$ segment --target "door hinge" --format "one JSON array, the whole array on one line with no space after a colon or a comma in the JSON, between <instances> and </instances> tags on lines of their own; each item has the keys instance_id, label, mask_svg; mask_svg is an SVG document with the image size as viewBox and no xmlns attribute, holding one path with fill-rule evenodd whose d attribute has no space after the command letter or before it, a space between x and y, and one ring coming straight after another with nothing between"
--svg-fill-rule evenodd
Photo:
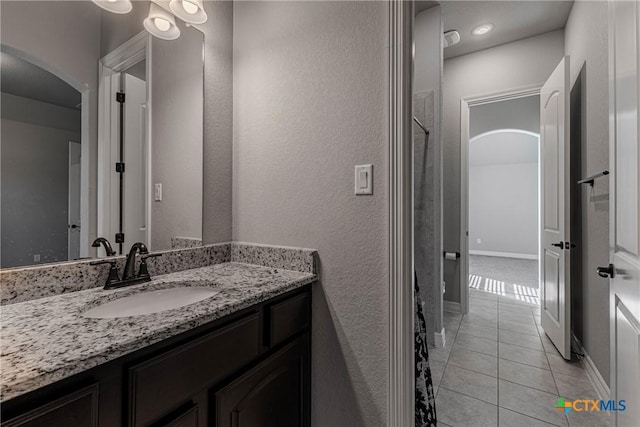
<instances>
[{"instance_id":1,"label":"door hinge","mask_svg":"<svg viewBox=\"0 0 640 427\"><path fill-rule=\"evenodd\" d=\"M125 93L123 92L117 92L116 95L116 101L119 103L124 103L125 101Z\"/></svg>"},{"instance_id":2,"label":"door hinge","mask_svg":"<svg viewBox=\"0 0 640 427\"><path fill-rule=\"evenodd\" d=\"M124 243L125 236L124 233L116 233L115 236L115 242L118 243Z\"/></svg>"},{"instance_id":3,"label":"door hinge","mask_svg":"<svg viewBox=\"0 0 640 427\"><path fill-rule=\"evenodd\" d=\"M124 173L125 171L125 163L121 162L117 162L115 165L115 169L117 173Z\"/></svg>"}]
</instances>

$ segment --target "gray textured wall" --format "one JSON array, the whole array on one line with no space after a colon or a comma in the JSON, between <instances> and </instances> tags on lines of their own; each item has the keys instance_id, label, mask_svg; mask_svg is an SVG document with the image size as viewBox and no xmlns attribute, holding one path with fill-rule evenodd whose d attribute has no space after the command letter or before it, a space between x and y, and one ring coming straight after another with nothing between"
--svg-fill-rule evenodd
<instances>
[{"instance_id":1,"label":"gray textured wall","mask_svg":"<svg viewBox=\"0 0 640 427\"><path fill-rule=\"evenodd\" d=\"M387 31L388 4L381 2L234 2L234 55L233 234L234 240L318 248L320 256L320 281L313 290L312 416L314 426L381 426L386 420L388 353L388 296L387 153L386 104L388 54ZM354 165L369 163L374 165L374 196L354 196Z\"/></svg>"},{"instance_id":2,"label":"gray textured wall","mask_svg":"<svg viewBox=\"0 0 640 427\"><path fill-rule=\"evenodd\" d=\"M151 248L155 250L171 248L171 237L183 237L202 238L203 210L203 85L204 81L202 56L203 48L203 34L193 29L183 28L181 35L177 40L167 41L155 38L151 39L152 65L152 120L151 124L152 184L162 183L163 198L161 202L151 202Z\"/></svg>"},{"instance_id":3,"label":"gray textured wall","mask_svg":"<svg viewBox=\"0 0 640 427\"><path fill-rule=\"evenodd\" d=\"M441 46L442 22L440 5L419 13L416 17L414 29L415 54L414 59L414 114L430 131L428 146L425 147L424 133L415 123L413 128L414 134L414 262L425 307L429 343L435 344L434 332L440 333L443 327L442 260L442 182L441 178L442 158L441 130L442 92L442 50Z\"/></svg>"},{"instance_id":4,"label":"gray textured wall","mask_svg":"<svg viewBox=\"0 0 640 427\"><path fill-rule=\"evenodd\" d=\"M232 182L233 104L233 3L229 1L206 1L205 6L209 18L206 24L197 27L205 33L204 114L204 145L203 162L204 166L203 205L203 242L208 243L224 242L232 240Z\"/></svg>"},{"instance_id":5,"label":"gray textured wall","mask_svg":"<svg viewBox=\"0 0 640 427\"><path fill-rule=\"evenodd\" d=\"M564 38L563 29L493 48L446 60L444 64L443 108L443 131L444 163L443 172L444 194L443 207L444 251L460 251L460 102L462 98L544 83L564 55ZM446 285L445 300L460 302L460 277L459 262L446 261L444 265L444 278Z\"/></svg>"},{"instance_id":6,"label":"gray textured wall","mask_svg":"<svg viewBox=\"0 0 640 427\"><path fill-rule=\"evenodd\" d=\"M1 202L1 256L0 267L4 268L68 260L68 185L69 141L80 141L80 135L77 131L48 127L28 122L28 118L23 117L20 121L10 120L3 117L1 125ZM34 262L35 254L40 255L40 262ZM3 113L6 107L3 93L2 105ZM62 107L50 106L54 109L63 109ZM79 123L79 112L75 112Z\"/></svg>"},{"instance_id":7,"label":"gray textured wall","mask_svg":"<svg viewBox=\"0 0 640 427\"><path fill-rule=\"evenodd\" d=\"M609 168L608 88L608 35L607 20L607 1L589 2L575 2L565 29L565 53L571 57L571 80L572 86L584 68L582 129L582 174L589 175ZM608 382L610 377L609 336L609 281L598 276L595 272L596 266L607 265L609 258L609 179L595 180L594 187L582 186L582 283L572 305L574 325L573 329L603 377Z\"/></svg>"},{"instance_id":8,"label":"gray textured wall","mask_svg":"<svg viewBox=\"0 0 640 427\"><path fill-rule=\"evenodd\" d=\"M478 251L509 254L538 256L538 161L526 163L509 163L474 165L469 168L469 251ZM537 139L532 142L538 146ZM481 243L477 243L477 239L481 239Z\"/></svg>"}]
</instances>

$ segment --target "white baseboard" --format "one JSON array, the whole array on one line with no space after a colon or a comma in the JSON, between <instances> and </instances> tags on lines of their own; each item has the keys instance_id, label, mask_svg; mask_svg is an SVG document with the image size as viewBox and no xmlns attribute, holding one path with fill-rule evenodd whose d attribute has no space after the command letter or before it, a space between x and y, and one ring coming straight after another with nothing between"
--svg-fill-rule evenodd
<instances>
[{"instance_id":1,"label":"white baseboard","mask_svg":"<svg viewBox=\"0 0 640 427\"><path fill-rule=\"evenodd\" d=\"M572 332L572 347L575 352L585 355L580 360L581 363L589 379L601 400L610 400L610 390L608 386L592 360L583 347L580 341L579 341Z\"/></svg>"},{"instance_id":2,"label":"white baseboard","mask_svg":"<svg viewBox=\"0 0 640 427\"><path fill-rule=\"evenodd\" d=\"M471 255L477 255L497 257L512 258L521 259L538 260L538 254L523 254L519 253L499 252L490 251L470 250L469 253Z\"/></svg>"},{"instance_id":3,"label":"white baseboard","mask_svg":"<svg viewBox=\"0 0 640 427\"><path fill-rule=\"evenodd\" d=\"M446 339L445 330L446 329L442 328L441 332L434 332L435 342L435 347L439 348L443 348L446 344Z\"/></svg>"},{"instance_id":4,"label":"white baseboard","mask_svg":"<svg viewBox=\"0 0 640 427\"><path fill-rule=\"evenodd\" d=\"M443 305L443 310L446 311L456 313L461 313L461 310L460 303L457 302L444 300Z\"/></svg>"}]
</instances>

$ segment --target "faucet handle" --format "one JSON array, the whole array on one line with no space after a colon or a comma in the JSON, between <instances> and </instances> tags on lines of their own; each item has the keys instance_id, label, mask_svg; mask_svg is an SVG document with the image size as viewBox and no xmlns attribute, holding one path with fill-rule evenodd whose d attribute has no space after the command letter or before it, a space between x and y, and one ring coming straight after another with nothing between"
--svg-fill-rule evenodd
<instances>
[{"instance_id":1,"label":"faucet handle","mask_svg":"<svg viewBox=\"0 0 640 427\"><path fill-rule=\"evenodd\" d=\"M101 260L97 261L90 262L90 265L94 265L110 264L111 266L109 270L109 275L106 281L105 289L114 283L120 282L120 279L117 266L117 260Z\"/></svg>"},{"instance_id":2,"label":"faucet handle","mask_svg":"<svg viewBox=\"0 0 640 427\"><path fill-rule=\"evenodd\" d=\"M156 253L154 254L147 254L141 255L141 260L137 277L150 277L150 276L146 262L146 259L152 257L158 257L163 255L160 253Z\"/></svg>"}]
</instances>

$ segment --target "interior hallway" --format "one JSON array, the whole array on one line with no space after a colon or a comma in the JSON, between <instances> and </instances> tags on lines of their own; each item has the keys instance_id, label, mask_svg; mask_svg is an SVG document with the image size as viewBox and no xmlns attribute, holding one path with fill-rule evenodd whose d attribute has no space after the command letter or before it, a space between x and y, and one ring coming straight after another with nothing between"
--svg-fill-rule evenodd
<instances>
[{"instance_id":1,"label":"interior hallway","mask_svg":"<svg viewBox=\"0 0 640 427\"><path fill-rule=\"evenodd\" d=\"M537 288L537 261L503 259L484 257L472 257L470 272L475 272L475 278L470 275L470 312L466 315L445 311L444 320L447 342L445 348L430 348L430 359L436 399L436 408L439 425L450 426L608 426L611 418L606 412L581 412L571 411L566 415L555 409L559 396L569 400L599 398L579 362L566 362L559 354L540 326L539 297L534 295ZM500 269L514 264L520 267Z\"/></svg>"}]
</instances>

